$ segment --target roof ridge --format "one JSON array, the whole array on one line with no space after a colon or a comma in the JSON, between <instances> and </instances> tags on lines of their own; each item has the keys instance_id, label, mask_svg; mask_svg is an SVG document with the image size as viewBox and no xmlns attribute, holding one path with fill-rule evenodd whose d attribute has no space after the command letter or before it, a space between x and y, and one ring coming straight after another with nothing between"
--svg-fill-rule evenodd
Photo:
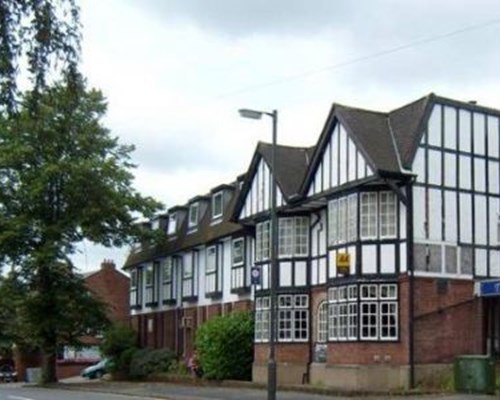
<instances>
[{"instance_id":1,"label":"roof ridge","mask_svg":"<svg viewBox=\"0 0 500 400\"><path fill-rule=\"evenodd\" d=\"M365 112L368 113L377 114L385 116L388 115L388 112L379 111L375 110L372 110L364 108L349 106L338 103L333 103L333 106L336 107L343 108L348 110Z\"/></svg>"},{"instance_id":2,"label":"roof ridge","mask_svg":"<svg viewBox=\"0 0 500 400\"><path fill-rule=\"evenodd\" d=\"M287 148L297 150L307 150L311 148L311 147L315 147L314 145L312 146L296 146L280 144L277 143L276 146L282 148ZM259 141L259 145L263 145L272 147L272 143L261 141Z\"/></svg>"}]
</instances>

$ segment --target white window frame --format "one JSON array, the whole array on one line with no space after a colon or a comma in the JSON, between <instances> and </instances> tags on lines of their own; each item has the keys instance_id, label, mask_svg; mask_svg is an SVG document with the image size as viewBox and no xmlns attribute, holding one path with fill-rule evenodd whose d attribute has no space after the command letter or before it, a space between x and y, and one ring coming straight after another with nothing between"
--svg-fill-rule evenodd
<instances>
[{"instance_id":1,"label":"white window frame","mask_svg":"<svg viewBox=\"0 0 500 400\"><path fill-rule=\"evenodd\" d=\"M309 217L305 216L299 216L294 218L294 246L293 251L295 257L308 256L309 252Z\"/></svg>"},{"instance_id":2,"label":"white window frame","mask_svg":"<svg viewBox=\"0 0 500 400\"><path fill-rule=\"evenodd\" d=\"M323 301L318 305L317 318L317 343L326 343L328 339L328 301Z\"/></svg>"},{"instance_id":3,"label":"white window frame","mask_svg":"<svg viewBox=\"0 0 500 400\"><path fill-rule=\"evenodd\" d=\"M207 275L211 274L216 273L217 269L217 249L215 245L206 248L206 264L205 262L206 267L205 271Z\"/></svg>"},{"instance_id":4,"label":"white window frame","mask_svg":"<svg viewBox=\"0 0 500 400\"><path fill-rule=\"evenodd\" d=\"M278 256L282 258L291 257L306 257L309 253L309 218L306 216L298 216L294 217L278 218L278 224L279 228L278 235L279 239L278 246Z\"/></svg>"},{"instance_id":5,"label":"white window frame","mask_svg":"<svg viewBox=\"0 0 500 400\"><path fill-rule=\"evenodd\" d=\"M239 266L244 264L245 256L245 243L244 238L237 238L232 240L232 265L235 266ZM239 248L239 250L238 251L235 249Z\"/></svg>"},{"instance_id":6,"label":"white window frame","mask_svg":"<svg viewBox=\"0 0 500 400\"><path fill-rule=\"evenodd\" d=\"M357 340L372 341L394 341L399 339L399 321L398 285L394 283L368 283L366 284L341 286L329 288L328 293L328 340L333 341Z\"/></svg>"},{"instance_id":7,"label":"white window frame","mask_svg":"<svg viewBox=\"0 0 500 400\"><path fill-rule=\"evenodd\" d=\"M224 207L223 200L223 191L215 192L212 196L212 219L217 219L222 218L223 214L223 205ZM219 203L220 205L220 210L217 210L218 206Z\"/></svg>"},{"instance_id":8,"label":"white window frame","mask_svg":"<svg viewBox=\"0 0 500 400\"><path fill-rule=\"evenodd\" d=\"M155 281L154 276L154 268L153 264L148 264L145 269L145 284L146 288L150 288L154 286Z\"/></svg>"},{"instance_id":9,"label":"white window frame","mask_svg":"<svg viewBox=\"0 0 500 400\"><path fill-rule=\"evenodd\" d=\"M358 196L356 192L347 196L328 201L328 226L329 230L328 235L328 245L331 246L356 241L358 236Z\"/></svg>"},{"instance_id":10,"label":"white window frame","mask_svg":"<svg viewBox=\"0 0 500 400\"><path fill-rule=\"evenodd\" d=\"M172 258L170 257L165 258L165 259L163 263L162 274L162 280L163 284L167 284L172 283L172 274L173 270L172 263Z\"/></svg>"},{"instance_id":11,"label":"white window frame","mask_svg":"<svg viewBox=\"0 0 500 400\"><path fill-rule=\"evenodd\" d=\"M197 202L190 205L189 209L188 228L194 228L198 226L199 218L199 212L200 204Z\"/></svg>"},{"instance_id":12,"label":"white window frame","mask_svg":"<svg viewBox=\"0 0 500 400\"><path fill-rule=\"evenodd\" d=\"M381 301L379 305L379 332L381 340L396 340L398 336L398 309L396 301ZM388 311L384 311L384 307L388 307ZM385 330L388 334L383 334ZM391 330L395 331L391 334Z\"/></svg>"},{"instance_id":13,"label":"white window frame","mask_svg":"<svg viewBox=\"0 0 500 400\"><path fill-rule=\"evenodd\" d=\"M254 338L254 342L268 342L270 333L270 301L269 297L257 297L255 301L255 322L254 331L255 329Z\"/></svg>"},{"instance_id":14,"label":"white window frame","mask_svg":"<svg viewBox=\"0 0 500 400\"><path fill-rule=\"evenodd\" d=\"M162 286L163 300L172 300L175 296L173 288L173 261L172 257L168 257L164 259L162 266Z\"/></svg>"},{"instance_id":15,"label":"white window frame","mask_svg":"<svg viewBox=\"0 0 500 400\"><path fill-rule=\"evenodd\" d=\"M130 280L130 287L131 291L137 290L138 288L138 279L139 275L137 269L132 269L130 275L131 275Z\"/></svg>"},{"instance_id":16,"label":"white window frame","mask_svg":"<svg viewBox=\"0 0 500 400\"><path fill-rule=\"evenodd\" d=\"M264 261L270 259L270 221L269 220L258 223L256 226L256 241L255 245L256 253L256 261Z\"/></svg>"},{"instance_id":17,"label":"white window frame","mask_svg":"<svg viewBox=\"0 0 500 400\"><path fill-rule=\"evenodd\" d=\"M328 245L335 245L338 241L338 200L337 199L329 201L328 206Z\"/></svg>"},{"instance_id":18,"label":"white window frame","mask_svg":"<svg viewBox=\"0 0 500 400\"><path fill-rule=\"evenodd\" d=\"M379 302L375 301L365 301L360 303L360 338L363 340L375 341L379 340ZM369 331L365 334L365 330ZM372 328L374 333L372 335Z\"/></svg>"},{"instance_id":19,"label":"white window frame","mask_svg":"<svg viewBox=\"0 0 500 400\"><path fill-rule=\"evenodd\" d=\"M175 213L173 213L169 215L167 233L169 235L173 235L176 233L177 227L177 213L173 212Z\"/></svg>"},{"instance_id":20,"label":"white window frame","mask_svg":"<svg viewBox=\"0 0 500 400\"><path fill-rule=\"evenodd\" d=\"M397 199L395 193L391 191L381 191L379 194L379 220L380 238L393 238L397 236Z\"/></svg>"},{"instance_id":21,"label":"white window frame","mask_svg":"<svg viewBox=\"0 0 500 400\"><path fill-rule=\"evenodd\" d=\"M279 257L292 257L294 248L294 220L293 216L288 218L278 218L278 253Z\"/></svg>"},{"instance_id":22,"label":"white window frame","mask_svg":"<svg viewBox=\"0 0 500 400\"><path fill-rule=\"evenodd\" d=\"M183 280L188 280L193 278L193 262L189 263L184 263L183 261ZM193 253L193 257L195 257L195 253Z\"/></svg>"},{"instance_id":23,"label":"white window frame","mask_svg":"<svg viewBox=\"0 0 500 400\"><path fill-rule=\"evenodd\" d=\"M278 310L277 333L277 340L280 342L305 342L309 340L309 296L304 294L289 295L278 295Z\"/></svg>"},{"instance_id":24,"label":"white window frame","mask_svg":"<svg viewBox=\"0 0 500 400\"><path fill-rule=\"evenodd\" d=\"M360 235L362 240L377 239L378 235L378 199L377 192L361 192L360 207Z\"/></svg>"}]
</instances>

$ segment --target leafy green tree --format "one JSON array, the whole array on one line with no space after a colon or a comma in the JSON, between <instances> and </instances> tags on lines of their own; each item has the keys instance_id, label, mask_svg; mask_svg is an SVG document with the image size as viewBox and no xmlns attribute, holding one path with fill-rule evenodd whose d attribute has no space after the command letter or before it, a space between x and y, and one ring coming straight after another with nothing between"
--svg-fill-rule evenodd
<instances>
[{"instance_id":1,"label":"leafy green tree","mask_svg":"<svg viewBox=\"0 0 500 400\"><path fill-rule=\"evenodd\" d=\"M197 353L204 377L218 380L229 379L250 380L253 357L253 342L254 326L252 314L249 312L240 312L214 318L201 325L196 334L196 345Z\"/></svg>"},{"instance_id":2,"label":"leafy green tree","mask_svg":"<svg viewBox=\"0 0 500 400\"><path fill-rule=\"evenodd\" d=\"M45 375L47 381L55 381L55 356L67 305L67 298L58 294L65 285L76 285L74 273L69 256L75 252L77 244L84 239L107 246L121 246L137 240L152 240L155 236L137 223L138 218L151 218L162 206L154 200L140 195L133 187L132 163L130 157L133 146L121 145L100 122L106 111L106 103L100 90L86 90L84 79L75 80L66 79L46 88L42 92L30 91L23 96L17 113L0 115L0 262L13 266L29 289L27 304L29 309L25 317L29 326L40 325L29 333L35 336L47 359ZM38 107L31 107L35 100ZM61 318L51 318L52 314Z\"/></svg>"},{"instance_id":3,"label":"leafy green tree","mask_svg":"<svg viewBox=\"0 0 500 400\"><path fill-rule=\"evenodd\" d=\"M125 378L129 378L130 366L134 354L139 350L137 346L137 333L129 326L122 324L114 324L105 331L103 339L100 345L100 352L111 361L109 367L111 372Z\"/></svg>"},{"instance_id":4,"label":"leafy green tree","mask_svg":"<svg viewBox=\"0 0 500 400\"><path fill-rule=\"evenodd\" d=\"M44 358L44 373L50 375L55 360L55 349L65 346L79 347L85 345L80 340L87 335L95 335L104 331L110 325L106 315L107 306L94 296L87 287L82 276L75 274L69 265L57 264L50 269L50 281L47 285L47 291L37 290L39 274L33 274L31 281L24 280L21 274L14 272L10 273L1 283L0 290L0 319L5 337L11 344L15 344L22 351L31 351L35 349L41 349L43 353L50 356Z\"/></svg>"},{"instance_id":5,"label":"leafy green tree","mask_svg":"<svg viewBox=\"0 0 500 400\"><path fill-rule=\"evenodd\" d=\"M35 93L39 92L47 85L47 76L54 76L60 78L60 72L66 71L70 77L77 77L77 66L79 55L80 33L79 9L74 0L0 0L0 111L11 113L16 110L18 73L21 72L23 76L31 79ZM27 62L27 70L21 71L19 61L23 56Z\"/></svg>"}]
</instances>

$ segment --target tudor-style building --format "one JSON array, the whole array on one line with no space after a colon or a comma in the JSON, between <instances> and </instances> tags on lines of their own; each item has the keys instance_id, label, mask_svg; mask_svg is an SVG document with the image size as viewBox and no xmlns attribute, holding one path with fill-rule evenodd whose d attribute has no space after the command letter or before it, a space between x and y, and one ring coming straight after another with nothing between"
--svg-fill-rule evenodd
<instances>
[{"instance_id":1,"label":"tudor-style building","mask_svg":"<svg viewBox=\"0 0 500 400\"><path fill-rule=\"evenodd\" d=\"M290 383L311 382L346 388L391 388L408 387L413 376L417 380L448 367L455 356L462 354L500 354L500 290L481 290L481 282L500 279L500 164L500 111L430 95L386 114L334 104L316 146L309 148L277 146L276 163L278 230L276 349L279 381ZM172 209L159 225L168 232L164 246L154 249L142 248L130 256L126 266L131 269L133 317L144 344L180 348L186 356L192 349L192 333L195 325L210 317L205 310L216 309L219 314L236 304L253 305L255 316L254 381L265 381L270 330L270 228L271 146L260 142L242 182L216 189L208 196L190 201L188 205ZM203 234L190 233L191 209L199 201L198 216ZM252 265L261 268L261 282L250 292L249 272ZM193 315L197 321L189 331L183 322L186 315ZM224 204L220 223L214 223L214 209L219 210L218 204ZM159 295L149 303L148 290Z\"/></svg>"}]
</instances>

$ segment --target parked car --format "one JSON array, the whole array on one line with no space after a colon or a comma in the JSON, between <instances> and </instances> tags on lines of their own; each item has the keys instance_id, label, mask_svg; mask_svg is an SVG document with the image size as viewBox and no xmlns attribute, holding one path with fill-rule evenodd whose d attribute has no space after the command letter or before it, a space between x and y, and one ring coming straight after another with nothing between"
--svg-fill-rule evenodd
<instances>
[{"instance_id":1,"label":"parked car","mask_svg":"<svg viewBox=\"0 0 500 400\"><path fill-rule=\"evenodd\" d=\"M82 370L81 375L83 377L90 379L100 379L103 375L107 373L107 368L109 363L109 359L103 359L97 363L86 368Z\"/></svg>"},{"instance_id":2,"label":"parked car","mask_svg":"<svg viewBox=\"0 0 500 400\"><path fill-rule=\"evenodd\" d=\"M17 382L17 373L14 367L10 365L7 364L5 365L0 366L0 382Z\"/></svg>"}]
</instances>

